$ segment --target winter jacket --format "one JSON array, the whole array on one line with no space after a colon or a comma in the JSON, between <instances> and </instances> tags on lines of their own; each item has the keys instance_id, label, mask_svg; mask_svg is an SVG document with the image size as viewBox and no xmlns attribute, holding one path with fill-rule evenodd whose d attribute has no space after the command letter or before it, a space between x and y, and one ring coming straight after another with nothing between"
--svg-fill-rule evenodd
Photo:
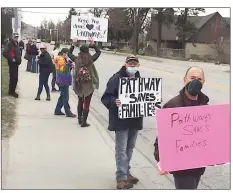
<instances>
[{"instance_id":1,"label":"winter jacket","mask_svg":"<svg viewBox=\"0 0 233 193\"><path fill-rule=\"evenodd\" d=\"M74 91L78 96L83 97L89 96L90 94L94 92L94 90L99 88L99 78L98 73L95 67L94 63L99 57L101 53L101 52L97 46L95 45L93 45L88 47L93 48L94 48L96 52L92 57L92 59L93 63L89 64L90 65L85 66L88 70L90 74L91 78L91 80L90 82L82 83L82 85L78 85L76 81L78 72L80 68L81 66L82 68L82 64L79 63L78 58L79 57L74 56L72 53L74 49L74 45L73 47L72 45L68 53L68 57L73 61L74 61L75 65L73 77L73 87Z\"/></svg>"},{"instance_id":2,"label":"winter jacket","mask_svg":"<svg viewBox=\"0 0 233 193\"><path fill-rule=\"evenodd\" d=\"M115 101L118 97L119 83L120 78L125 77L129 77L129 75L127 74L125 66L123 66L120 70L120 71L113 75L110 79L107 84L107 87L101 99L102 102L109 111L109 124L108 128L110 131L114 131L130 129L134 129L141 130L143 127L143 119L142 117L138 118L120 119L118 115L118 108L115 103ZM135 77L140 77L140 75L138 71L135 75Z\"/></svg>"},{"instance_id":3,"label":"winter jacket","mask_svg":"<svg viewBox=\"0 0 233 193\"><path fill-rule=\"evenodd\" d=\"M32 44L33 45L30 45L29 49L29 53L30 55L34 55L37 56L39 54L38 49L36 45Z\"/></svg>"},{"instance_id":4,"label":"winter jacket","mask_svg":"<svg viewBox=\"0 0 233 193\"><path fill-rule=\"evenodd\" d=\"M184 88L180 91L179 95L173 98L166 103L163 107L164 108L172 108L181 107L192 106L189 101L185 94L185 88ZM205 170L205 168L203 167L201 168L191 169L183 170L172 172L170 173L179 176L199 176L204 174ZM202 93L198 95L198 99L199 105L207 105L209 101L209 98L204 94ZM155 159L159 162L159 152L158 143L158 139L157 137L154 146L155 147L154 154Z\"/></svg>"},{"instance_id":5,"label":"winter jacket","mask_svg":"<svg viewBox=\"0 0 233 193\"><path fill-rule=\"evenodd\" d=\"M40 54L38 62L39 66L39 72L41 73L45 72L50 73L52 72L53 63L50 55L47 51L45 52L44 52Z\"/></svg>"},{"instance_id":6,"label":"winter jacket","mask_svg":"<svg viewBox=\"0 0 233 193\"><path fill-rule=\"evenodd\" d=\"M6 45L3 51L3 56L8 60L8 64L15 64L20 65L22 60L21 59L21 54L20 49L18 43L19 42L15 42L12 40L10 40ZM13 63L13 59L15 60Z\"/></svg>"},{"instance_id":7,"label":"winter jacket","mask_svg":"<svg viewBox=\"0 0 233 193\"><path fill-rule=\"evenodd\" d=\"M60 86L68 86L66 85L70 86L72 83L72 78L70 69L72 65L72 64L67 61L63 56L56 56L58 57L54 58L53 62L55 63L56 67L56 84L58 84Z\"/></svg>"}]
</instances>

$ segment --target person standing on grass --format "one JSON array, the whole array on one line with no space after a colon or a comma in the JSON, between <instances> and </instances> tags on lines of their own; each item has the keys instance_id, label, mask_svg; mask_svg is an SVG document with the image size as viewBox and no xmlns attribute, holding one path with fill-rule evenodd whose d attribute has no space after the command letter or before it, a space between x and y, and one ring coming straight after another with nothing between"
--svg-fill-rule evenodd
<instances>
[{"instance_id":1,"label":"person standing on grass","mask_svg":"<svg viewBox=\"0 0 233 193\"><path fill-rule=\"evenodd\" d=\"M55 86L56 82L56 69L55 64L53 64L52 79L51 83L52 87L52 92L54 92L58 91ZM61 43L57 42L55 44L54 50L53 48L52 54L51 54L53 59L57 57L59 53L60 49L60 44Z\"/></svg>"},{"instance_id":2,"label":"person standing on grass","mask_svg":"<svg viewBox=\"0 0 233 193\"><path fill-rule=\"evenodd\" d=\"M98 89L99 85L99 77L96 69L94 63L99 57L101 53L101 52L98 47L93 43L95 42L91 40L89 45L83 45L80 47L80 51L77 57L72 54L72 53L74 49L74 44L78 45L77 42L73 42L72 46L70 48L68 55L75 63L75 67L73 77L73 88L75 92L78 97L78 103L77 107L78 115L78 120L81 127L87 127L91 125L87 123L88 113L89 115L89 109L92 96L95 89ZM89 48L94 48L96 53L92 56L89 51Z\"/></svg>"},{"instance_id":3,"label":"person standing on grass","mask_svg":"<svg viewBox=\"0 0 233 193\"><path fill-rule=\"evenodd\" d=\"M40 96L42 92L44 85L47 95L47 96L46 100L49 101L51 100L50 96L50 92L48 84L48 80L49 76L52 71L53 65L52 59L50 55L47 51L47 47L46 46L42 44L40 48L41 53L39 57L38 63L39 67L39 85L37 95L38 96L34 99L36 100L40 100Z\"/></svg>"},{"instance_id":4,"label":"person standing on grass","mask_svg":"<svg viewBox=\"0 0 233 193\"><path fill-rule=\"evenodd\" d=\"M208 96L207 96L201 92L201 90L204 84L205 80L204 71L200 68L195 66L188 68L188 69L185 74L184 79L184 86L177 96L168 101L163 107L164 108L173 108L182 107L195 106L208 105L209 100ZM199 167L201 168L196 168L190 169L171 172L172 176L173 174L176 189L197 189L199 183L202 175L203 175L205 171L205 167ZM154 144L155 149L154 150L154 155L155 159L158 163L159 174L162 175L168 174L169 173L165 171L161 171L159 162L160 160L159 153L158 138L156 138L156 140Z\"/></svg>"},{"instance_id":5,"label":"person standing on grass","mask_svg":"<svg viewBox=\"0 0 233 193\"><path fill-rule=\"evenodd\" d=\"M121 104L121 101L118 99L119 83L120 78L126 77L133 78L140 78L139 67L139 61L137 57L133 55L129 55L126 59L125 65L115 74L110 78L107 84L107 87L101 99L101 101L104 105L109 111L109 123L108 130L115 131L115 156L117 169L116 173L117 189L129 189L133 188L133 184L137 184L139 181L139 179L131 175L130 170L130 163L135 145L138 133L143 127L143 117L138 118L120 119L118 115L118 108Z\"/></svg>"},{"instance_id":6,"label":"person standing on grass","mask_svg":"<svg viewBox=\"0 0 233 193\"><path fill-rule=\"evenodd\" d=\"M76 115L72 113L70 108L69 101L69 86L71 85L72 81L71 70L70 70L72 66L72 61L69 60L67 55L69 50L67 48L63 48L59 54L55 59L54 57L54 62L56 65L56 82L59 87L60 91L60 96L57 103L55 110L54 115L64 115L66 114L67 117L71 117L75 119ZM61 110L64 105L65 113L65 114L61 111Z\"/></svg>"},{"instance_id":7,"label":"person standing on grass","mask_svg":"<svg viewBox=\"0 0 233 193\"><path fill-rule=\"evenodd\" d=\"M18 81L18 71L19 65L20 65L22 60L21 57L20 49L18 44L18 40L19 36L18 33L14 33L12 37L8 43L6 45L3 51L3 56L6 58L8 62L10 79L9 82L9 89L8 94L13 97L18 98L18 94L16 93L16 89Z\"/></svg>"}]
</instances>

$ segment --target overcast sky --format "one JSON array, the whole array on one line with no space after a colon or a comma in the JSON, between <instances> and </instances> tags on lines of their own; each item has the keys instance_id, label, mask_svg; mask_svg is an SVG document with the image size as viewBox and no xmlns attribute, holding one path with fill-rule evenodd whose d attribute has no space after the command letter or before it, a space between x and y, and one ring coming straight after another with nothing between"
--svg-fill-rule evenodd
<instances>
[{"instance_id":1,"label":"overcast sky","mask_svg":"<svg viewBox=\"0 0 233 193\"><path fill-rule=\"evenodd\" d=\"M22 8L21 11L22 11L23 21L28 24L30 24L34 26L40 26L41 23L44 19L49 20L53 20L53 22L57 23L58 20L63 21L65 20L68 15L69 9L71 8ZM199 15L207 15L217 11L224 17L230 17L230 8L206 8L206 12ZM81 8L83 9L79 9L83 12L87 12L88 10L88 8ZM42 12L40 13L31 13L33 12Z\"/></svg>"}]
</instances>

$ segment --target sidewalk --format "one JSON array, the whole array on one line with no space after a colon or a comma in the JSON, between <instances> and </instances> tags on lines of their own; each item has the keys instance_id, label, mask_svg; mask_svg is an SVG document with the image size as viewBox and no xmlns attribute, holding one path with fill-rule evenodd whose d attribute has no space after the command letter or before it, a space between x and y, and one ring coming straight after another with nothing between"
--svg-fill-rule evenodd
<instances>
[{"instance_id":1,"label":"sidewalk","mask_svg":"<svg viewBox=\"0 0 233 193\"><path fill-rule=\"evenodd\" d=\"M96 126L97 125L91 113L88 120L92 127L82 128L78 125L77 119L53 115L59 93L51 93L52 101L45 101L46 95L44 89L41 97L41 101L34 101L36 95L38 86L38 74L34 74L26 72L26 61L24 60L20 66L19 75L19 99L17 99L17 118L18 126L13 136L9 142L9 153L7 174L1 189L115 189L116 184L115 179L115 168L114 151L106 144L106 140L114 144L105 130L100 131ZM72 96L70 99L70 105L74 113L76 113L77 100ZM141 188L139 184L137 188Z\"/></svg>"}]
</instances>

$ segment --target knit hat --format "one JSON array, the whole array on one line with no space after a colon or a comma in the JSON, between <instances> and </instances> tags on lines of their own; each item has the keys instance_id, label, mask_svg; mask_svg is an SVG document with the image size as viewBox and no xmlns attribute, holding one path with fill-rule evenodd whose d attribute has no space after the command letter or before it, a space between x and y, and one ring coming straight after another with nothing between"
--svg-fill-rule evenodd
<instances>
[{"instance_id":1,"label":"knit hat","mask_svg":"<svg viewBox=\"0 0 233 193\"><path fill-rule=\"evenodd\" d=\"M87 44L83 44L80 48L80 51L83 52L89 52L89 46Z\"/></svg>"}]
</instances>

